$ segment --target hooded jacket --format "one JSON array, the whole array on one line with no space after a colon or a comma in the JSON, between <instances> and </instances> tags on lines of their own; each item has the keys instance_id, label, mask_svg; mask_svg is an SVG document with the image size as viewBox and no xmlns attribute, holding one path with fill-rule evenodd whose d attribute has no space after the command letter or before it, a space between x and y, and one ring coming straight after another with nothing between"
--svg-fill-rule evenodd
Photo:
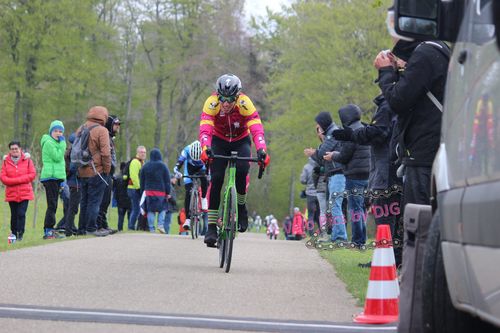
<instances>
[{"instance_id":1,"label":"hooded jacket","mask_svg":"<svg viewBox=\"0 0 500 333\"><path fill-rule=\"evenodd\" d=\"M111 168L111 151L109 134L108 130L104 127L108 118L108 111L105 107L99 106L94 106L87 112L87 120L84 125L80 127L77 131L78 134L83 126L90 127L96 125L101 125L91 129L89 139L88 147L93 160L94 167L98 173L107 175L110 174ZM89 178L97 175L93 167L91 164L79 168L78 173L79 177L84 178Z\"/></svg>"},{"instance_id":2,"label":"hooded jacket","mask_svg":"<svg viewBox=\"0 0 500 333\"><path fill-rule=\"evenodd\" d=\"M392 67L380 67L378 82L384 96L393 112L398 115L398 125L401 131L400 142L403 146L403 163L406 165L431 167L439 145L442 117L442 113L426 94L430 91L443 104L445 86L449 59L444 53L449 52L448 48L443 42L437 41L428 44L421 41L408 42L401 40L395 46L393 52L396 56L408 62L404 71L400 76Z\"/></svg>"},{"instance_id":3,"label":"hooded jacket","mask_svg":"<svg viewBox=\"0 0 500 333\"><path fill-rule=\"evenodd\" d=\"M379 95L373 100L377 107L370 124L357 129L353 131L353 141L359 144L370 145L371 149L370 170L368 188L380 190L387 189L393 185L397 184L401 184L401 180L396 177L396 166L390 161L390 141L392 136L392 132L395 124L395 116L389 106L383 95Z\"/></svg>"},{"instance_id":4,"label":"hooded jacket","mask_svg":"<svg viewBox=\"0 0 500 333\"><path fill-rule=\"evenodd\" d=\"M150 161L144 164L140 171L140 188L146 197L145 202L145 212L160 212L167 209L167 196L170 192L170 173L166 164L162 160L162 155L159 149L155 148L150 151Z\"/></svg>"},{"instance_id":5,"label":"hooded jacket","mask_svg":"<svg viewBox=\"0 0 500 333\"><path fill-rule=\"evenodd\" d=\"M326 130L324 140L313 155L312 158L320 165L324 166L324 173L327 178L335 174L339 174L343 173L344 166L341 162L337 161L326 161L322 158L327 152L336 151L341 151L343 143L335 139L332 135L334 130L338 129L338 127L333 121Z\"/></svg>"},{"instance_id":6,"label":"hooded jacket","mask_svg":"<svg viewBox=\"0 0 500 333\"><path fill-rule=\"evenodd\" d=\"M0 175L2 183L6 186L5 195L5 202L19 202L27 200L33 200L34 198L32 183L36 176L36 171L33 163L30 158L23 153L22 153L16 165L10 155L5 155Z\"/></svg>"},{"instance_id":7,"label":"hooded jacket","mask_svg":"<svg viewBox=\"0 0 500 333\"><path fill-rule=\"evenodd\" d=\"M63 136L58 141L51 136L52 131L56 128L64 130L63 122L57 120L52 122L49 128L49 134L44 134L41 139L42 157L42 168L40 178L41 181L52 180L65 180L66 178L65 163L64 156L66 148L66 142Z\"/></svg>"},{"instance_id":8,"label":"hooded jacket","mask_svg":"<svg viewBox=\"0 0 500 333\"><path fill-rule=\"evenodd\" d=\"M308 162L304 166L301 173L300 180L301 184L302 184L306 185L306 189L305 191L306 195L312 196L316 196L316 188L314 178L314 168L318 165L311 156L308 160Z\"/></svg>"},{"instance_id":9,"label":"hooded jacket","mask_svg":"<svg viewBox=\"0 0 500 333\"><path fill-rule=\"evenodd\" d=\"M370 147L366 145L347 141L343 143L340 151L334 151L333 156L333 161L345 164L344 165L344 174L347 178L359 180L368 179L370 166ZM361 120L361 110L357 105L349 104L339 109L339 115L344 128L348 127L355 131L363 127Z\"/></svg>"}]
</instances>

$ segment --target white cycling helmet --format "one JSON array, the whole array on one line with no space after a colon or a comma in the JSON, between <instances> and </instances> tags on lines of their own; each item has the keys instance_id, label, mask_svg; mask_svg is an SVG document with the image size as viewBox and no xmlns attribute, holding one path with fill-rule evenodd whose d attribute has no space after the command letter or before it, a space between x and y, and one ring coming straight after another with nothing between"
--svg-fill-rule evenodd
<instances>
[{"instance_id":1,"label":"white cycling helmet","mask_svg":"<svg viewBox=\"0 0 500 333\"><path fill-rule=\"evenodd\" d=\"M202 150L200 142L197 140L190 145L190 155L193 160L198 161L202 158L201 157Z\"/></svg>"}]
</instances>

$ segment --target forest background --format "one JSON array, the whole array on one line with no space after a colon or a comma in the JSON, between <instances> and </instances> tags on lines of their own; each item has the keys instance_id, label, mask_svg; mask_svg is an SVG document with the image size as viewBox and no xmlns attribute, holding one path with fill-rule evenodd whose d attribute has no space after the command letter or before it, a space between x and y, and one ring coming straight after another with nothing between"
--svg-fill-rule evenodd
<instances>
[{"instance_id":1,"label":"forest background","mask_svg":"<svg viewBox=\"0 0 500 333\"><path fill-rule=\"evenodd\" d=\"M296 0L278 12L267 11L267 15L249 20L244 15L244 0L0 0L0 118L3 122L0 137L0 152L6 154L8 142L15 138L30 152L40 168L40 139L55 118L64 121L67 136L84 122L88 107L102 104L122 120L122 131L116 140L118 161L127 161L134 153L138 144L160 148L171 170L182 147L197 139L199 118L204 100L213 90L216 78L225 73L234 73L242 79L244 92L252 99L263 120L272 161L262 181L257 181L255 168L248 201L250 208L264 215L272 213L277 216L288 214L293 206L303 207L306 203L297 195L303 188L299 181L300 172L307 161L303 153L304 147L316 147L319 143L315 134L314 117L319 111L329 111L339 125L337 108L349 103L357 103L364 111L363 120L369 120L374 109L373 98L380 93L373 81L378 75L372 64L378 51L392 47L385 25L385 12L391 0Z\"/></svg>"}]
</instances>

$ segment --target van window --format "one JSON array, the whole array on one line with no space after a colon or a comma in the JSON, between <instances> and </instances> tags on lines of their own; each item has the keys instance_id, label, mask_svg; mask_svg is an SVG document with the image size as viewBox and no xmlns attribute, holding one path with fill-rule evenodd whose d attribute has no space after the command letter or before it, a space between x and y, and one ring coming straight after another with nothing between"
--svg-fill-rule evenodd
<instances>
[{"instance_id":1,"label":"van window","mask_svg":"<svg viewBox=\"0 0 500 333\"><path fill-rule=\"evenodd\" d=\"M471 2L472 10L469 10L468 25L470 28L470 32L468 41L476 44L481 45L490 41L495 38L495 27L493 21L493 17L492 4L493 0L476 0Z\"/></svg>"}]
</instances>

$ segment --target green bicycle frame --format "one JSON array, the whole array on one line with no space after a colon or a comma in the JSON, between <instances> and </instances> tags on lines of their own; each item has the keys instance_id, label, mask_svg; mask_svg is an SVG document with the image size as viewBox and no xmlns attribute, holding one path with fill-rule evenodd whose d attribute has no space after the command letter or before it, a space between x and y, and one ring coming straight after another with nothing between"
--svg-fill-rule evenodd
<instances>
[{"instance_id":1,"label":"green bicycle frame","mask_svg":"<svg viewBox=\"0 0 500 333\"><path fill-rule=\"evenodd\" d=\"M229 177L228 182L225 188L223 201L224 209L222 217L222 230L225 230L228 225L229 221L228 220L230 216L228 211L230 195L232 189L234 188L234 192L236 193L236 187L235 183L236 175L236 163L233 161L229 161ZM236 214L235 219L236 223L235 230L238 230L238 213L236 208ZM222 235L222 239L226 239L227 233L223 232Z\"/></svg>"}]
</instances>

